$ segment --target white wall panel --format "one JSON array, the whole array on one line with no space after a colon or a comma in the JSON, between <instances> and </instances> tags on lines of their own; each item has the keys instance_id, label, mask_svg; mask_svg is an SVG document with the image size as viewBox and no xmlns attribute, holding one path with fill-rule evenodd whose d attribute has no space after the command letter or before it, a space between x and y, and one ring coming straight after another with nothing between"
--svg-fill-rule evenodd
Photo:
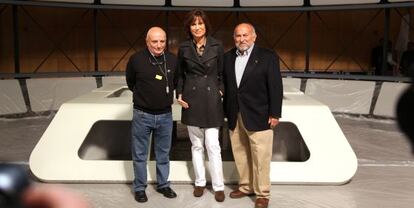
<instances>
[{"instance_id":1,"label":"white wall panel","mask_svg":"<svg viewBox=\"0 0 414 208\"><path fill-rule=\"evenodd\" d=\"M116 5L118 4L127 5L134 5L151 6L164 6L165 4L165 0L101 0L101 4L112 4Z\"/></svg>"},{"instance_id":2,"label":"white wall panel","mask_svg":"<svg viewBox=\"0 0 414 208\"><path fill-rule=\"evenodd\" d=\"M53 110L57 110L64 103L74 98L91 91L91 90L96 89L96 82L95 78L91 77L84 78L83 76L78 78L48 78L28 79L27 84L30 102L32 110L36 112L46 111Z\"/></svg>"},{"instance_id":3,"label":"white wall panel","mask_svg":"<svg viewBox=\"0 0 414 208\"><path fill-rule=\"evenodd\" d=\"M216 7L231 7L234 5L234 1L232 0L172 0L171 3L174 6L188 6L195 7L199 6Z\"/></svg>"},{"instance_id":4,"label":"white wall panel","mask_svg":"<svg viewBox=\"0 0 414 208\"><path fill-rule=\"evenodd\" d=\"M369 112L375 87L375 82L363 81L337 80L313 79L307 80L305 94L310 96L315 99L327 105L334 112L338 112L358 114L369 114Z\"/></svg>"},{"instance_id":5,"label":"white wall panel","mask_svg":"<svg viewBox=\"0 0 414 208\"><path fill-rule=\"evenodd\" d=\"M27 111L27 110L21 90L18 80L0 80L0 115L14 114L19 113L23 113Z\"/></svg>"},{"instance_id":6,"label":"white wall panel","mask_svg":"<svg viewBox=\"0 0 414 208\"><path fill-rule=\"evenodd\" d=\"M60 2L71 3L92 3L95 1L93 0L36 0L39 1L56 2Z\"/></svg>"},{"instance_id":7,"label":"white wall panel","mask_svg":"<svg viewBox=\"0 0 414 208\"><path fill-rule=\"evenodd\" d=\"M299 78L283 78L283 86L284 88L289 87L294 88L298 90L300 90L301 83L301 79Z\"/></svg>"},{"instance_id":8,"label":"white wall panel","mask_svg":"<svg viewBox=\"0 0 414 208\"><path fill-rule=\"evenodd\" d=\"M409 87L409 84L401 83L394 83L384 82L381 87L381 90L376 103L373 114L379 116L391 117L395 118L396 116L396 108L398 101L399 98L405 89Z\"/></svg>"},{"instance_id":9,"label":"white wall panel","mask_svg":"<svg viewBox=\"0 0 414 208\"><path fill-rule=\"evenodd\" d=\"M127 84L126 85L126 80L125 76L107 76L102 78L102 82L103 86L105 86L111 84L122 84L126 86Z\"/></svg>"},{"instance_id":10,"label":"white wall panel","mask_svg":"<svg viewBox=\"0 0 414 208\"><path fill-rule=\"evenodd\" d=\"M254 7L273 6L302 6L303 4L303 0L240 0L240 6L245 7Z\"/></svg>"},{"instance_id":11,"label":"white wall panel","mask_svg":"<svg viewBox=\"0 0 414 208\"><path fill-rule=\"evenodd\" d=\"M378 3L381 1L379 0L310 0L310 4L313 5L338 5L355 4L363 4Z\"/></svg>"}]
</instances>

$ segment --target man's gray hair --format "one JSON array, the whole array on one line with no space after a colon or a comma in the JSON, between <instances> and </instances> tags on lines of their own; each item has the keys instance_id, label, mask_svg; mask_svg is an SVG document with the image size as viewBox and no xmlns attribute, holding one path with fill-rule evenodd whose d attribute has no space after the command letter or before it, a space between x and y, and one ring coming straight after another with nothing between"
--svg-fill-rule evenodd
<instances>
[{"instance_id":1,"label":"man's gray hair","mask_svg":"<svg viewBox=\"0 0 414 208\"><path fill-rule=\"evenodd\" d=\"M233 34L233 38L235 35L235 29L241 25L244 25L242 24L247 25L252 29L252 34L256 36L256 34L255 27L250 23L242 23L238 24L235 28Z\"/></svg>"}]
</instances>

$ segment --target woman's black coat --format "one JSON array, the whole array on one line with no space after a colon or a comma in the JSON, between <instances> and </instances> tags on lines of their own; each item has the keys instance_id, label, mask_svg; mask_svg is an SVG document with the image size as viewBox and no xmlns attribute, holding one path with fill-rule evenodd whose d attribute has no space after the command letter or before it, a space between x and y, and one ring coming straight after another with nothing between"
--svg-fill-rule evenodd
<instances>
[{"instance_id":1,"label":"woman's black coat","mask_svg":"<svg viewBox=\"0 0 414 208\"><path fill-rule=\"evenodd\" d=\"M182 113L181 122L187 125L196 126L204 128L209 128L222 126L224 118L223 112L222 97L220 91L224 93L224 89L222 81L223 63L223 58L224 52L222 44L217 40L209 36L208 36L203 54L200 58L197 54L194 44L191 39L184 42L180 45L178 52L178 60L175 79L176 83L176 95L182 94L182 99L189 104L189 108L187 109L182 108Z\"/></svg>"}]
</instances>

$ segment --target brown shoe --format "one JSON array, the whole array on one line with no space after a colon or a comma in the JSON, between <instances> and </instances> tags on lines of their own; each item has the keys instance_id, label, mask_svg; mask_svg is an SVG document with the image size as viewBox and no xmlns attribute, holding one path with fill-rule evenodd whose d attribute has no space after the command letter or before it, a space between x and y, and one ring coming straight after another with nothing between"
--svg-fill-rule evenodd
<instances>
[{"instance_id":1,"label":"brown shoe","mask_svg":"<svg viewBox=\"0 0 414 208\"><path fill-rule=\"evenodd\" d=\"M203 195L205 187L195 186L193 193L194 196L197 197L201 197Z\"/></svg>"},{"instance_id":2,"label":"brown shoe","mask_svg":"<svg viewBox=\"0 0 414 208\"><path fill-rule=\"evenodd\" d=\"M241 198L247 196L253 196L254 194L255 193L247 194L246 193L239 191L241 190L235 190L233 191L229 194L230 198Z\"/></svg>"},{"instance_id":3,"label":"brown shoe","mask_svg":"<svg viewBox=\"0 0 414 208\"><path fill-rule=\"evenodd\" d=\"M223 202L225 198L224 191L216 191L215 194L215 200L218 202Z\"/></svg>"},{"instance_id":4,"label":"brown shoe","mask_svg":"<svg viewBox=\"0 0 414 208\"><path fill-rule=\"evenodd\" d=\"M266 208L268 207L269 199L265 198L257 198L255 202L255 208Z\"/></svg>"}]
</instances>

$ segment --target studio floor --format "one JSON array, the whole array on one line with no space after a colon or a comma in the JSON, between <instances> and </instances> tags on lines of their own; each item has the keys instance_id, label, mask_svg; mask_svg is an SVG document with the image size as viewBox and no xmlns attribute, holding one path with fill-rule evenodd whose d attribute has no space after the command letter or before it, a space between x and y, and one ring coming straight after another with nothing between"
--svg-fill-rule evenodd
<instances>
[{"instance_id":1,"label":"studio floor","mask_svg":"<svg viewBox=\"0 0 414 208\"><path fill-rule=\"evenodd\" d=\"M344 115L335 115L336 119L356 154L358 158L358 169L354 177L349 183L342 185L272 185L270 202L269 207L280 208L373 208L384 207L410 208L414 206L414 156L408 141L398 128L395 121L352 117ZM141 204L135 202L131 188L131 184L98 184L58 184L81 194L87 198L95 208L131 207L172 208L209 208L254 207L254 198L230 199L227 194L235 187L235 184L226 184L225 192L227 197L225 201L221 203L216 202L210 187L202 198L196 198L192 196L193 184L181 184L173 183L172 187L179 196L175 199L168 199L156 192L153 184L147 188L148 202ZM18 119L0 119L0 163L13 163L27 166L30 154L32 150L54 116L46 116ZM41 183L34 178L34 183Z\"/></svg>"}]
</instances>

